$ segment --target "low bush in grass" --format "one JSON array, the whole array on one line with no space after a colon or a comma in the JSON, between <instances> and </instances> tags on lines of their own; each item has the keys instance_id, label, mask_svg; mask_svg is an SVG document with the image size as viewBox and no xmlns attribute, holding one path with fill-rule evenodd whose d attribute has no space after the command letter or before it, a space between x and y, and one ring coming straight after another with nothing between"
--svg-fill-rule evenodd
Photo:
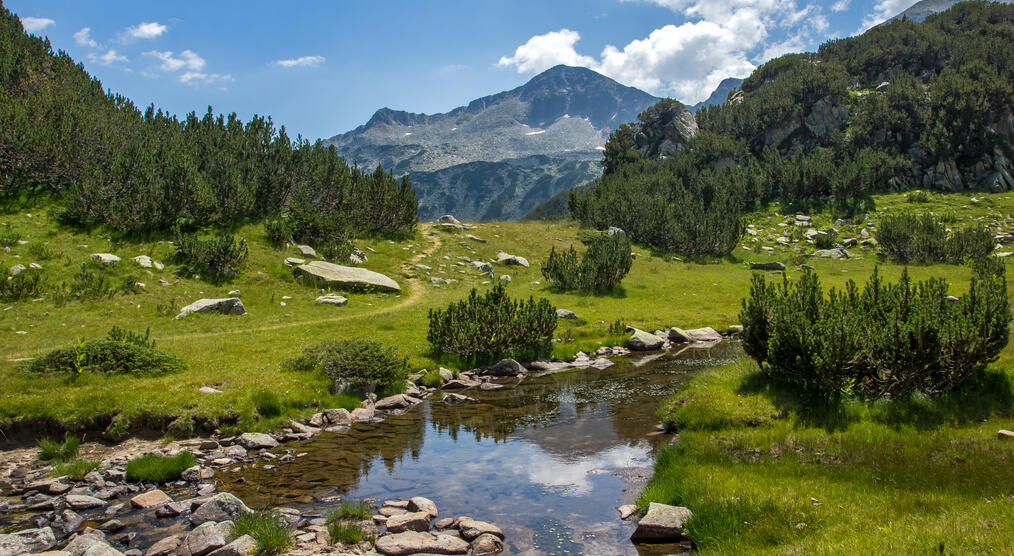
<instances>
[{"instance_id":1,"label":"low bush in grass","mask_svg":"<svg viewBox=\"0 0 1014 556\"><path fill-rule=\"evenodd\" d=\"M835 247L837 239L837 232L828 231L826 232L817 234L814 238L814 244L817 249L830 249Z\"/></svg>"},{"instance_id":2,"label":"low bush in grass","mask_svg":"<svg viewBox=\"0 0 1014 556\"><path fill-rule=\"evenodd\" d=\"M88 473L99 468L99 462L97 461L82 459L74 459L54 464L50 474L53 478L66 476L74 480L83 480Z\"/></svg>"},{"instance_id":3,"label":"low bush in grass","mask_svg":"<svg viewBox=\"0 0 1014 556\"><path fill-rule=\"evenodd\" d=\"M180 372L186 367L185 362L176 355L155 349L153 340L149 340L149 334L142 336L135 333L128 333L114 327L106 339L79 342L75 346L54 350L30 362L26 368L30 373L75 375L87 372L99 373L108 375L159 376Z\"/></svg>"},{"instance_id":4,"label":"low bush in grass","mask_svg":"<svg viewBox=\"0 0 1014 556\"><path fill-rule=\"evenodd\" d=\"M291 528L274 512L261 510L238 516L235 520L235 527L233 533L233 538L249 535L256 542L256 554L282 554L292 545Z\"/></svg>"},{"instance_id":5,"label":"low bush in grass","mask_svg":"<svg viewBox=\"0 0 1014 556\"><path fill-rule=\"evenodd\" d=\"M512 300L507 294L505 284L498 282L481 297L474 288L467 299L449 305L446 310L434 309L429 310L429 325L427 338L436 353L456 356L464 360L474 362L484 362L507 356L522 358L534 358L550 355L552 337L557 325L556 311L547 299Z\"/></svg>"},{"instance_id":6,"label":"low bush in grass","mask_svg":"<svg viewBox=\"0 0 1014 556\"><path fill-rule=\"evenodd\" d=\"M177 249L174 255L174 262L185 266L197 273L204 279L213 282L220 282L235 277L248 256L248 249L245 239L236 240L232 235L221 233L213 239L202 240L192 233L183 233L176 230Z\"/></svg>"},{"instance_id":7,"label":"low bush in grass","mask_svg":"<svg viewBox=\"0 0 1014 556\"><path fill-rule=\"evenodd\" d=\"M197 464L196 456L185 450L174 456L169 457L147 454L138 458L128 461L125 468L127 480L131 482L143 482L164 483L179 480L183 471Z\"/></svg>"},{"instance_id":8,"label":"low bush in grass","mask_svg":"<svg viewBox=\"0 0 1014 556\"><path fill-rule=\"evenodd\" d=\"M74 459L77 455L80 444L80 439L75 436L67 436L64 441L61 443L49 438L40 439L37 443L40 450L39 459L43 461L64 462Z\"/></svg>"},{"instance_id":9,"label":"low bush in grass","mask_svg":"<svg viewBox=\"0 0 1014 556\"><path fill-rule=\"evenodd\" d=\"M332 393L348 393L363 394L374 392L383 394L403 391L408 372L407 358L402 356L392 347L386 346L376 341L364 339L345 339L328 341L306 349L301 356L286 361L283 365L287 371L306 371L323 373L332 381Z\"/></svg>"},{"instance_id":10,"label":"low bush in grass","mask_svg":"<svg viewBox=\"0 0 1014 556\"><path fill-rule=\"evenodd\" d=\"M992 233L984 226L978 225L953 230L949 235L944 223L932 214L915 215L911 213L887 214L880 222L877 228L876 238L880 246L891 259L902 262L943 262L951 264L960 264L970 260L977 261L986 258L993 252L995 245Z\"/></svg>"},{"instance_id":11,"label":"low bush in grass","mask_svg":"<svg viewBox=\"0 0 1014 556\"><path fill-rule=\"evenodd\" d=\"M439 387L443 382L443 378L440 374L439 369L435 369L429 371L423 375L419 381L419 384L431 388Z\"/></svg>"},{"instance_id":12,"label":"low bush in grass","mask_svg":"<svg viewBox=\"0 0 1014 556\"><path fill-rule=\"evenodd\" d=\"M844 396L871 399L904 397L916 392L932 396L949 391L982 371L1008 343L1011 318L1003 262L992 258L977 264L968 293L959 299L949 298L947 281L937 278L913 284L906 270L897 284L885 284L876 269L862 290L850 280L843 291L831 290L825 294L815 273L807 270L797 282L786 279L780 284L767 283L762 275L754 275L749 298L745 299L740 317L744 350L770 375L812 398L832 402Z\"/></svg>"},{"instance_id":13,"label":"low bush in grass","mask_svg":"<svg viewBox=\"0 0 1014 556\"><path fill-rule=\"evenodd\" d=\"M36 298L42 296L46 290L46 281L41 271L33 269L27 269L14 276L9 276L6 278L0 277L0 302L10 302Z\"/></svg>"},{"instance_id":14,"label":"low bush in grass","mask_svg":"<svg viewBox=\"0 0 1014 556\"><path fill-rule=\"evenodd\" d=\"M553 246L548 258L542 265L542 273L546 280L562 290L572 290L602 292L615 288L629 272L632 264L631 247L625 233L619 232L611 235L605 234L586 235L583 239L588 248L579 259L573 244L568 250L557 253Z\"/></svg>"},{"instance_id":15,"label":"low bush in grass","mask_svg":"<svg viewBox=\"0 0 1014 556\"><path fill-rule=\"evenodd\" d=\"M359 522L370 519L373 512L372 506L368 502L357 500L346 500L338 507L328 512L325 519L328 532L332 542L357 543L373 539L372 534L360 528Z\"/></svg>"}]
</instances>

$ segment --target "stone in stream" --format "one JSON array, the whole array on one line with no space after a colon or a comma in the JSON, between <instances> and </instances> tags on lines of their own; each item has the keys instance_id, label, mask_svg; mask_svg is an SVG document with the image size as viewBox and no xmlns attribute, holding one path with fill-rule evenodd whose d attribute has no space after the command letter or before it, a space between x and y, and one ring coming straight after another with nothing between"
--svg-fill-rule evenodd
<instances>
[{"instance_id":1,"label":"stone in stream","mask_svg":"<svg viewBox=\"0 0 1014 556\"><path fill-rule=\"evenodd\" d=\"M459 517L457 521L457 526L463 538L470 541L484 534L491 534L503 539L505 535L499 527L491 523L475 520L469 517Z\"/></svg>"},{"instance_id":2,"label":"stone in stream","mask_svg":"<svg viewBox=\"0 0 1014 556\"><path fill-rule=\"evenodd\" d=\"M468 543L459 538L444 534L434 536L427 532L406 531L401 533L386 535L376 539L376 550L387 556L408 556L414 554L443 554L447 555L462 554L467 554L469 547Z\"/></svg>"},{"instance_id":3,"label":"stone in stream","mask_svg":"<svg viewBox=\"0 0 1014 556\"><path fill-rule=\"evenodd\" d=\"M69 494L65 499L68 505L69 506L74 509L88 509L102 507L108 504L107 502L93 496Z\"/></svg>"},{"instance_id":4,"label":"stone in stream","mask_svg":"<svg viewBox=\"0 0 1014 556\"><path fill-rule=\"evenodd\" d=\"M344 426L351 425L353 422L351 415L348 410L341 408L336 409L328 409L323 412L323 416L327 423L331 425L339 425Z\"/></svg>"},{"instance_id":5,"label":"stone in stream","mask_svg":"<svg viewBox=\"0 0 1014 556\"><path fill-rule=\"evenodd\" d=\"M104 541L100 541L81 554L81 556L124 556L124 554L111 546L111 545Z\"/></svg>"},{"instance_id":6,"label":"stone in stream","mask_svg":"<svg viewBox=\"0 0 1014 556\"><path fill-rule=\"evenodd\" d=\"M684 525L692 516L692 512L684 507L679 507L656 503L650 503L647 513L640 520L635 531L630 538L634 541L649 541L678 540L682 538Z\"/></svg>"},{"instance_id":7,"label":"stone in stream","mask_svg":"<svg viewBox=\"0 0 1014 556\"><path fill-rule=\"evenodd\" d=\"M201 299L182 308L180 312L176 317L178 319L183 318L193 313L217 312L222 314L233 315L246 315L247 313L241 300L237 297L229 297L231 298L209 299Z\"/></svg>"},{"instance_id":8,"label":"stone in stream","mask_svg":"<svg viewBox=\"0 0 1014 556\"><path fill-rule=\"evenodd\" d=\"M419 403L421 400L402 394L398 394L396 395L387 397L376 402L375 407L377 409L385 410L394 409L403 409Z\"/></svg>"},{"instance_id":9,"label":"stone in stream","mask_svg":"<svg viewBox=\"0 0 1014 556\"><path fill-rule=\"evenodd\" d=\"M635 328L632 333L631 337L628 341L628 346L631 350L642 351L656 350L661 348L666 340L655 335Z\"/></svg>"},{"instance_id":10,"label":"stone in stream","mask_svg":"<svg viewBox=\"0 0 1014 556\"><path fill-rule=\"evenodd\" d=\"M683 343L700 342L720 342L723 338L719 333L712 328L706 327L696 329L684 330L677 327L673 327L668 331L668 336L671 341Z\"/></svg>"},{"instance_id":11,"label":"stone in stream","mask_svg":"<svg viewBox=\"0 0 1014 556\"><path fill-rule=\"evenodd\" d=\"M620 519L625 520L635 514L637 509L635 505L631 504L621 505L617 509L620 514Z\"/></svg>"},{"instance_id":12,"label":"stone in stream","mask_svg":"<svg viewBox=\"0 0 1014 556\"><path fill-rule=\"evenodd\" d=\"M752 270L773 271L784 271L786 268L783 262L750 262L748 267Z\"/></svg>"},{"instance_id":13,"label":"stone in stream","mask_svg":"<svg viewBox=\"0 0 1014 556\"><path fill-rule=\"evenodd\" d=\"M203 523L188 533L184 538L178 550L182 556L202 556L226 545L234 528L234 524L231 520L218 523L208 521Z\"/></svg>"},{"instance_id":14,"label":"stone in stream","mask_svg":"<svg viewBox=\"0 0 1014 556\"><path fill-rule=\"evenodd\" d=\"M79 528L84 521L83 517L71 509L66 509L61 512L58 512L55 519L51 522L51 526L54 528L54 532L58 532L62 538L67 536Z\"/></svg>"},{"instance_id":15,"label":"stone in stream","mask_svg":"<svg viewBox=\"0 0 1014 556\"><path fill-rule=\"evenodd\" d=\"M57 545L57 540L53 531L49 526L44 528L23 530L15 533L7 534L0 534L0 554L25 554L43 552L52 548Z\"/></svg>"},{"instance_id":16,"label":"stone in stream","mask_svg":"<svg viewBox=\"0 0 1014 556\"><path fill-rule=\"evenodd\" d=\"M450 380L443 385L440 388L444 390L465 389L472 388L480 385L480 381L474 381L463 378Z\"/></svg>"},{"instance_id":17,"label":"stone in stream","mask_svg":"<svg viewBox=\"0 0 1014 556\"><path fill-rule=\"evenodd\" d=\"M492 366L482 370L479 374L486 376L495 376L499 377L512 376L516 376L527 373L526 369L514 359L504 359Z\"/></svg>"},{"instance_id":18,"label":"stone in stream","mask_svg":"<svg viewBox=\"0 0 1014 556\"><path fill-rule=\"evenodd\" d=\"M442 402L449 404L456 404L470 402L478 402L475 398L459 394L453 393L448 393L444 395Z\"/></svg>"},{"instance_id":19,"label":"stone in stream","mask_svg":"<svg viewBox=\"0 0 1014 556\"><path fill-rule=\"evenodd\" d=\"M430 516L427 512L423 511L417 512L408 512L388 517L386 524L387 530L392 533L400 533L406 531L416 531L423 532L429 530Z\"/></svg>"},{"instance_id":20,"label":"stone in stream","mask_svg":"<svg viewBox=\"0 0 1014 556\"><path fill-rule=\"evenodd\" d=\"M237 440L238 443L248 450L254 449L271 448L277 447L280 443L271 436L263 433L243 433Z\"/></svg>"},{"instance_id":21,"label":"stone in stream","mask_svg":"<svg viewBox=\"0 0 1014 556\"><path fill-rule=\"evenodd\" d=\"M177 535L171 535L173 536L166 537L153 544L144 554L144 556L169 556L177 554L177 551L182 541L181 537Z\"/></svg>"},{"instance_id":22,"label":"stone in stream","mask_svg":"<svg viewBox=\"0 0 1014 556\"><path fill-rule=\"evenodd\" d=\"M504 549L504 545L502 540L496 536L488 533L477 537L470 543L470 553L474 556L485 556L498 554L502 553Z\"/></svg>"},{"instance_id":23,"label":"stone in stream","mask_svg":"<svg viewBox=\"0 0 1014 556\"><path fill-rule=\"evenodd\" d=\"M159 489L155 489L135 496L130 501L133 506L142 509L148 509L153 508L172 502L172 498Z\"/></svg>"},{"instance_id":24,"label":"stone in stream","mask_svg":"<svg viewBox=\"0 0 1014 556\"><path fill-rule=\"evenodd\" d=\"M200 525L208 522L232 520L243 514L248 514L253 512L240 499L229 493L219 493L214 496L195 510L190 517L191 524Z\"/></svg>"},{"instance_id":25,"label":"stone in stream","mask_svg":"<svg viewBox=\"0 0 1014 556\"><path fill-rule=\"evenodd\" d=\"M369 289L385 292L400 292L401 288L394 280L382 274L361 268L345 266L319 261L313 261L297 266L292 270L295 278L304 280L318 287L327 287Z\"/></svg>"},{"instance_id":26,"label":"stone in stream","mask_svg":"<svg viewBox=\"0 0 1014 556\"><path fill-rule=\"evenodd\" d=\"M105 535L98 531L89 530L78 535L67 544L62 550L72 555L77 556L84 554L94 546L100 543L105 543Z\"/></svg>"},{"instance_id":27,"label":"stone in stream","mask_svg":"<svg viewBox=\"0 0 1014 556\"><path fill-rule=\"evenodd\" d=\"M431 500L424 497L413 497L408 502L406 507L409 511L416 512L427 512L431 518L436 518L439 514L436 504Z\"/></svg>"}]
</instances>

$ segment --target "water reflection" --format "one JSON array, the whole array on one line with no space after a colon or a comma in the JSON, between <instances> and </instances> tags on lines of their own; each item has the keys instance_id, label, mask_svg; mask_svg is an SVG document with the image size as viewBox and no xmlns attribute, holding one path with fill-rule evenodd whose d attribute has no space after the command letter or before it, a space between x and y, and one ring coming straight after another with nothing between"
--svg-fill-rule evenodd
<instances>
[{"instance_id":1,"label":"water reflection","mask_svg":"<svg viewBox=\"0 0 1014 556\"><path fill-rule=\"evenodd\" d=\"M386 499L419 495L435 500L443 516L468 515L499 524L507 534L507 546L511 554L638 554L628 540L633 525L619 521L615 506L633 501L640 486L629 483L631 477L648 477L657 446L670 438L654 434L657 422L654 412L660 399L674 392L688 374L741 357L739 344L723 343L709 350L689 350L641 364L637 359L617 360L617 365L605 370L588 369L533 378L503 390L467 392L480 403L449 405L434 399L376 426L357 426L347 435L323 435L309 441L285 447L307 454L275 469L247 471L245 484L223 485L256 504L321 505L318 501L329 494Z\"/></svg>"}]
</instances>

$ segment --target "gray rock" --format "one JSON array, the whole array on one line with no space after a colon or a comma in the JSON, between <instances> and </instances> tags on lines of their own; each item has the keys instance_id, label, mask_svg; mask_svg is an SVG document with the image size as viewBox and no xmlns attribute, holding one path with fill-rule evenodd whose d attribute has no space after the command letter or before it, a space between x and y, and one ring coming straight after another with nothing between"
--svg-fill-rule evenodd
<instances>
[{"instance_id":1,"label":"gray rock","mask_svg":"<svg viewBox=\"0 0 1014 556\"><path fill-rule=\"evenodd\" d=\"M485 275L492 277L493 275L493 268L491 264L487 262L483 261L472 261L470 264L478 270L480 274Z\"/></svg>"},{"instance_id":2,"label":"gray rock","mask_svg":"<svg viewBox=\"0 0 1014 556\"><path fill-rule=\"evenodd\" d=\"M442 367L438 369L438 373L442 380L446 382L454 379L454 373L450 370Z\"/></svg>"},{"instance_id":3,"label":"gray rock","mask_svg":"<svg viewBox=\"0 0 1014 556\"><path fill-rule=\"evenodd\" d=\"M438 218L437 221L438 223L449 224L461 224L453 215L447 214Z\"/></svg>"},{"instance_id":4,"label":"gray rock","mask_svg":"<svg viewBox=\"0 0 1014 556\"><path fill-rule=\"evenodd\" d=\"M435 518L439 515L437 507L435 503L429 499L424 497L413 497L408 502L406 507L409 511L416 512L426 512L431 518Z\"/></svg>"},{"instance_id":5,"label":"gray rock","mask_svg":"<svg viewBox=\"0 0 1014 556\"><path fill-rule=\"evenodd\" d=\"M614 226L610 226L606 231L607 235L612 236L618 233L622 233L621 234L625 233L623 229Z\"/></svg>"},{"instance_id":6,"label":"gray rock","mask_svg":"<svg viewBox=\"0 0 1014 556\"><path fill-rule=\"evenodd\" d=\"M638 541L648 541L677 540L683 538L683 530L685 522L691 518L692 512L684 507L678 507L655 503L651 503L645 516L641 518L635 531L631 536L631 540Z\"/></svg>"},{"instance_id":7,"label":"gray rock","mask_svg":"<svg viewBox=\"0 0 1014 556\"><path fill-rule=\"evenodd\" d=\"M773 262L750 262L749 266L751 270L774 271L784 271L787 267L781 262Z\"/></svg>"},{"instance_id":8,"label":"gray rock","mask_svg":"<svg viewBox=\"0 0 1014 556\"><path fill-rule=\"evenodd\" d=\"M385 410L406 408L421 402L417 399L403 394L398 394L376 401L375 408Z\"/></svg>"},{"instance_id":9,"label":"gray rock","mask_svg":"<svg viewBox=\"0 0 1014 556\"><path fill-rule=\"evenodd\" d=\"M218 312L222 314L237 315L246 315L247 313L241 300L235 296L230 298L210 299L201 299L193 303L182 308L180 314L175 318L179 319L187 316L192 313Z\"/></svg>"},{"instance_id":10,"label":"gray rock","mask_svg":"<svg viewBox=\"0 0 1014 556\"><path fill-rule=\"evenodd\" d=\"M124 556L124 554L118 550L117 550L104 541L99 542L94 544L80 556Z\"/></svg>"},{"instance_id":11,"label":"gray rock","mask_svg":"<svg viewBox=\"0 0 1014 556\"><path fill-rule=\"evenodd\" d=\"M105 535L99 531L89 530L86 532L78 535L67 544L63 550L73 556L79 556L87 552L94 545L105 542Z\"/></svg>"},{"instance_id":12,"label":"gray rock","mask_svg":"<svg viewBox=\"0 0 1014 556\"><path fill-rule=\"evenodd\" d=\"M209 556L248 556L257 550L257 543L250 535L242 535L223 547L209 553Z\"/></svg>"},{"instance_id":13,"label":"gray rock","mask_svg":"<svg viewBox=\"0 0 1014 556\"><path fill-rule=\"evenodd\" d=\"M426 532L407 531L383 536L376 540L376 550L387 556L406 556L414 554L442 554L446 555L465 554L469 551L469 544L463 540L446 534L434 535Z\"/></svg>"},{"instance_id":14,"label":"gray rock","mask_svg":"<svg viewBox=\"0 0 1014 556\"><path fill-rule=\"evenodd\" d=\"M400 533L406 531L419 531L421 532L429 530L430 516L427 512L421 511L419 512L408 512L401 514L389 516L386 522L386 527L389 532L394 533Z\"/></svg>"},{"instance_id":15,"label":"gray rock","mask_svg":"<svg viewBox=\"0 0 1014 556\"><path fill-rule=\"evenodd\" d=\"M315 250L311 247L307 245L297 245L296 247L304 257L308 257L315 258L317 257Z\"/></svg>"},{"instance_id":16,"label":"gray rock","mask_svg":"<svg viewBox=\"0 0 1014 556\"><path fill-rule=\"evenodd\" d=\"M178 552L181 556L202 556L226 545L234 527L233 521L225 521L221 523L209 522L203 523L187 534L180 545Z\"/></svg>"},{"instance_id":17,"label":"gray rock","mask_svg":"<svg viewBox=\"0 0 1014 556\"><path fill-rule=\"evenodd\" d=\"M286 257L284 260L284 264L290 267L305 264L305 259L294 257Z\"/></svg>"},{"instance_id":18,"label":"gray rock","mask_svg":"<svg viewBox=\"0 0 1014 556\"><path fill-rule=\"evenodd\" d=\"M363 407L356 408L352 410L351 414L350 414L354 422L366 422L372 420L375 413L373 404L368 406L364 403Z\"/></svg>"},{"instance_id":19,"label":"gray rock","mask_svg":"<svg viewBox=\"0 0 1014 556\"><path fill-rule=\"evenodd\" d=\"M637 351L647 351L660 349L664 344L665 340L653 334L634 328L631 337L628 341L628 348Z\"/></svg>"},{"instance_id":20,"label":"gray rock","mask_svg":"<svg viewBox=\"0 0 1014 556\"><path fill-rule=\"evenodd\" d=\"M619 512L621 520L625 520L635 514L637 510L637 506L630 504L622 505L617 508L618 513Z\"/></svg>"},{"instance_id":21,"label":"gray rock","mask_svg":"<svg viewBox=\"0 0 1014 556\"><path fill-rule=\"evenodd\" d=\"M343 408L336 409L329 409L324 411L323 415L328 424L333 425L340 425L344 426L351 425L353 422L349 411Z\"/></svg>"},{"instance_id":22,"label":"gray rock","mask_svg":"<svg viewBox=\"0 0 1014 556\"><path fill-rule=\"evenodd\" d=\"M472 402L476 402L478 401L474 398L460 394L452 393L446 393L444 396L442 402L450 404L455 404Z\"/></svg>"},{"instance_id":23,"label":"gray rock","mask_svg":"<svg viewBox=\"0 0 1014 556\"><path fill-rule=\"evenodd\" d=\"M144 255L140 255L133 258L133 261L141 267L144 268L152 268L154 264L150 256Z\"/></svg>"},{"instance_id":24,"label":"gray rock","mask_svg":"<svg viewBox=\"0 0 1014 556\"><path fill-rule=\"evenodd\" d=\"M190 522L195 525L200 525L208 522L232 520L243 514L248 514L253 512L240 499L229 493L218 493L191 513Z\"/></svg>"},{"instance_id":25,"label":"gray rock","mask_svg":"<svg viewBox=\"0 0 1014 556\"><path fill-rule=\"evenodd\" d=\"M466 238L479 243L486 243L486 240L478 237L471 234L466 234Z\"/></svg>"},{"instance_id":26,"label":"gray rock","mask_svg":"<svg viewBox=\"0 0 1014 556\"><path fill-rule=\"evenodd\" d=\"M181 537L177 535L173 535L162 539L153 544L144 554L144 556L168 556L175 555L182 541Z\"/></svg>"},{"instance_id":27,"label":"gray rock","mask_svg":"<svg viewBox=\"0 0 1014 556\"><path fill-rule=\"evenodd\" d=\"M488 533L480 535L473 540L470 545L470 553L474 556L484 556L498 554L502 553L504 549L504 545L502 540L496 536Z\"/></svg>"},{"instance_id":28,"label":"gray rock","mask_svg":"<svg viewBox=\"0 0 1014 556\"><path fill-rule=\"evenodd\" d=\"M23 554L42 552L46 551L56 546L57 540L53 531L50 527L30 529L8 534L0 534L0 554L13 556Z\"/></svg>"},{"instance_id":29,"label":"gray rock","mask_svg":"<svg viewBox=\"0 0 1014 556\"><path fill-rule=\"evenodd\" d=\"M19 263L11 266L9 270L9 276L16 276L25 271L26 269L25 265Z\"/></svg>"},{"instance_id":30,"label":"gray rock","mask_svg":"<svg viewBox=\"0 0 1014 556\"><path fill-rule=\"evenodd\" d=\"M120 257L112 254L106 253L93 253L90 257L101 264L109 265L118 263L122 260Z\"/></svg>"},{"instance_id":31,"label":"gray rock","mask_svg":"<svg viewBox=\"0 0 1014 556\"><path fill-rule=\"evenodd\" d=\"M96 497L85 495L78 495L70 494L66 496L66 503L72 508L77 510L82 509L89 509L106 506L107 502Z\"/></svg>"},{"instance_id":32,"label":"gray rock","mask_svg":"<svg viewBox=\"0 0 1014 556\"><path fill-rule=\"evenodd\" d=\"M504 534L499 527L491 523L480 521L467 517L459 517L457 526L463 538L470 541L484 534L489 534L494 535L503 540Z\"/></svg>"},{"instance_id":33,"label":"gray rock","mask_svg":"<svg viewBox=\"0 0 1014 556\"><path fill-rule=\"evenodd\" d=\"M319 261L312 261L308 263L297 266L293 269L293 274L299 279L305 280L319 287L328 287L368 289L386 292L400 292L401 288L394 280L382 274L361 268L345 266Z\"/></svg>"},{"instance_id":34,"label":"gray rock","mask_svg":"<svg viewBox=\"0 0 1014 556\"><path fill-rule=\"evenodd\" d=\"M847 259L851 258L850 254L843 248L834 248L832 249L828 249L818 250L813 253L814 257L829 258L836 260Z\"/></svg>"},{"instance_id":35,"label":"gray rock","mask_svg":"<svg viewBox=\"0 0 1014 556\"><path fill-rule=\"evenodd\" d=\"M514 359L504 359L492 366L482 370L480 374L486 376L495 376L499 377L523 375L527 373L526 369Z\"/></svg>"},{"instance_id":36,"label":"gray rock","mask_svg":"<svg viewBox=\"0 0 1014 556\"><path fill-rule=\"evenodd\" d=\"M529 268L529 263L527 259L523 257L512 255L502 251L497 252L497 262L501 264L521 266L525 268Z\"/></svg>"},{"instance_id":37,"label":"gray rock","mask_svg":"<svg viewBox=\"0 0 1014 556\"><path fill-rule=\"evenodd\" d=\"M201 386L198 391L205 394L220 394L224 392L219 389L213 387L207 386Z\"/></svg>"},{"instance_id":38,"label":"gray rock","mask_svg":"<svg viewBox=\"0 0 1014 556\"><path fill-rule=\"evenodd\" d=\"M566 309L558 308L556 311L556 315L558 319L577 319L576 314L572 311Z\"/></svg>"},{"instance_id":39,"label":"gray rock","mask_svg":"<svg viewBox=\"0 0 1014 556\"><path fill-rule=\"evenodd\" d=\"M184 470L181 474L181 479L188 482L199 482L201 479L201 469L199 465L196 465L191 467Z\"/></svg>"},{"instance_id":40,"label":"gray rock","mask_svg":"<svg viewBox=\"0 0 1014 556\"><path fill-rule=\"evenodd\" d=\"M131 499L131 504L135 507L142 509L148 509L153 508L172 502L172 498L159 489L155 489L135 496Z\"/></svg>"},{"instance_id":41,"label":"gray rock","mask_svg":"<svg viewBox=\"0 0 1014 556\"><path fill-rule=\"evenodd\" d=\"M677 327L673 327L668 331L668 336L671 341L683 343L700 342L718 342L723 339L720 333L709 327L694 329L684 330Z\"/></svg>"},{"instance_id":42,"label":"gray rock","mask_svg":"<svg viewBox=\"0 0 1014 556\"><path fill-rule=\"evenodd\" d=\"M60 533L60 536L65 537L79 528L84 521L82 516L70 509L66 509L61 512L58 512L56 517L52 522L52 526L56 532Z\"/></svg>"},{"instance_id":43,"label":"gray rock","mask_svg":"<svg viewBox=\"0 0 1014 556\"><path fill-rule=\"evenodd\" d=\"M326 304L336 306L346 306L348 302L347 298L336 294L330 293L318 297L314 300L316 304Z\"/></svg>"},{"instance_id":44,"label":"gray rock","mask_svg":"<svg viewBox=\"0 0 1014 556\"><path fill-rule=\"evenodd\" d=\"M244 433L238 437L237 442L245 448L249 450L267 448L273 448L279 445L278 441L268 434L260 433Z\"/></svg>"}]
</instances>

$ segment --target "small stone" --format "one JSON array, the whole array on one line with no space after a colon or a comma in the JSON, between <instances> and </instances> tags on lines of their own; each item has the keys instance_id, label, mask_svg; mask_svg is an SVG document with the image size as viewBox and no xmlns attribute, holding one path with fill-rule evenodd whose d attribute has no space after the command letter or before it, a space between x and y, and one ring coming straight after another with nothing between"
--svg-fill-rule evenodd
<instances>
[{"instance_id":1,"label":"small stone","mask_svg":"<svg viewBox=\"0 0 1014 556\"><path fill-rule=\"evenodd\" d=\"M96 497L84 495L72 495L66 495L66 503L72 508L77 510L82 509L90 509L105 506L107 502Z\"/></svg>"},{"instance_id":2,"label":"small stone","mask_svg":"<svg viewBox=\"0 0 1014 556\"><path fill-rule=\"evenodd\" d=\"M315 301L316 304L326 304L336 306L346 306L348 302L347 298L340 295L334 294L326 294L316 298Z\"/></svg>"},{"instance_id":3,"label":"small stone","mask_svg":"<svg viewBox=\"0 0 1014 556\"><path fill-rule=\"evenodd\" d=\"M630 539L636 541L644 541L677 540L682 538L684 525L692 515L691 511L684 507L679 507L656 503L650 503L647 513L641 518L635 531Z\"/></svg>"},{"instance_id":4,"label":"small stone","mask_svg":"<svg viewBox=\"0 0 1014 556\"><path fill-rule=\"evenodd\" d=\"M636 506L631 504L619 506L617 509L620 514L620 519L625 520L632 516L637 510Z\"/></svg>"},{"instance_id":5,"label":"small stone","mask_svg":"<svg viewBox=\"0 0 1014 556\"><path fill-rule=\"evenodd\" d=\"M577 319L576 314L572 311L566 309L558 308L556 311L556 315L558 319Z\"/></svg>"},{"instance_id":6,"label":"small stone","mask_svg":"<svg viewBox=\"0 0 1014 556\"><path fill-rule=\"evenodd\" d=\"M386 524L387 530L392 533L398 533L406 531L426 531L429 529L430 515L424 511L405 513L388 517Z\"/></svg>"},{"instance_id":7,"label":"small stone","mask_svg":"<svg viewBox=\"0 0 1014 556\"><path fill-rule=\"evenodd\" d=\"M278 441L269 435L262 433L243 433L237 440L237 442L247 449L254 449L273 448L279 445Z\"/></svg>"},{"instance_id":8,"label":"small stone","mask_svg":"<svg viewBox=\"0 0 1014 556\"><path fill-rule=\"evenodd\" d=\"M412 512L427 512L431 518L435 518L439 515L437 507L435 503L429 499L424 497L413 497L408 502L407 509Z\"/></svg>"},{"instance_id":9,"label":"small stone","mask_svg":"<svg viewBox=\"0 0 1014 556\"><path fill-rule=\"evenodd\" d=\"M503 540L492 534L484 533L475 538L470 545L470 553L474 556L485 556L499 554L504 550Z\"/></svg>"},{"instance_id":10,"label":"small stone","mask_svg":"<svg viewBox=\"0 0 1014 556\"><path fill-rule=\"evenodd\" d=\"M135 507L142 509L148 509L153 508L172 502L172 498L160 490L156 489L138 495L131 498L131 504Z\"/></svg>"}]
</instances>

